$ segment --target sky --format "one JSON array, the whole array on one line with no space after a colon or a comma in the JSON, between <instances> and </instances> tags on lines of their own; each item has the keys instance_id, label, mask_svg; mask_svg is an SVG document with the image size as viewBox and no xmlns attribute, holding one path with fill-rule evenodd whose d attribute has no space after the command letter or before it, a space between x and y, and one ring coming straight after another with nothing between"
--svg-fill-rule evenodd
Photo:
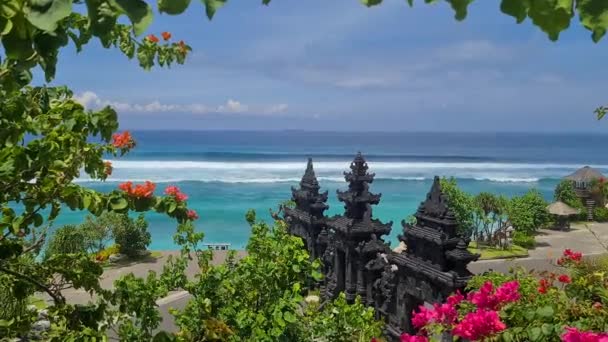
<instances>
[{"instance_id":1,"label":"sky","mask_svg":"<svg viewBox=\"0 0 608 342\"><path fill-rule=\"evenodd\" d=\"M380 6L367 8L355 0L275 0L263 7L260 0L239 1L231 0L208 22L201 2L193 1L187 12L179 16L157 15L148 33L159 35L163 31L170 31L175 39L186 41L193 49L184 66L143 71L135 60L129 60L117 51L103 49L96 41L78 55L72 47L64 49L54 84L69 84L81 102L90 108L111 104L118 110L122 129L246 130L419 131L445 131L608 132L608 122L598 122L593 115L594 107L608 103L608 67L608 37L595 45L576 18L558 42L552 42L528 21L518 25L513 18L500 13L498 0L477 0L471 5L466 21L457 22L447 2L428 5L419 0L412 9L402 0L387 0Z\"/></svg>"}]
</instances>

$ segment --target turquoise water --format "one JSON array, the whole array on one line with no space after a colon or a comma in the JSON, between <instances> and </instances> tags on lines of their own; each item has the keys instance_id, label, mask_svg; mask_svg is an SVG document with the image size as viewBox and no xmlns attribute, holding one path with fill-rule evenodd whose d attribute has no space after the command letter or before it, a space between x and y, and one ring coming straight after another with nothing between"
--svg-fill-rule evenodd
<instances>
[{"instance_id":1,"label":"turquoise water","mask_svg":"<svg viewBox=\"0 0 608 342\"><path fill-rule=\"evenodd\" d=\"M486 191L512 196L521 194L532 188L538 188L549 201L559 179L581 166L589 164L608 172L608 159L601 151L608 141L608 136L511 134L375 133L359 134L349 133L273 132L133 132L138 144L133 154L113 162L115 169L112 177L106 183L94 182L82 177L78 182L101 191L108 191L117 187L120 182L151 180L158 183L157 194L168 185L177 185L189 195L188 206L200 212L196 227L206 233L206 242L231 243L234 248L243 248L249 236L249 229L244 219L245 212L250 208L255 209L260 217L270 219L269 210L291 197L290 187L296 185L305 169L307 156L312 156L322 188L330 192L328 215L339 214L343 208L336 198L335 191L346 187L342 174L359 149L367 156L370 170L378 175L370 190L383 194L380 204L374 208L374 216L386 221L393 221L392 242L401 231L401 220L412 214L429 189L434 175L456 177L462 188L471 193ZM176 226L172 221L157 214L147 214L152 236L151 249L163 250L176 248L171 237ZM64 210L55 225L81 222L84 214Z\"/></svg>"}]
</instances>

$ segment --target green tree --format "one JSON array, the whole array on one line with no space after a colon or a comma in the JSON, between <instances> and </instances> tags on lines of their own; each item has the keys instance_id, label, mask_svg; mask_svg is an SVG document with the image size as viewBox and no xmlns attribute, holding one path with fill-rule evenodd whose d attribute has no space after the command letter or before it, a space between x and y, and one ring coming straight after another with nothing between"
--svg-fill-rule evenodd
<instances>
[{"instance_id":1,"label":"green tree","mask_svg":"<svg viewBox=\"0 0 608 342\"><path fill-rule=\"evenodd\" d=\"M456 179L452 178L448 179L443 177L440 182L442 191L446 196L451 210L453 211L458 223L458 228L460 233L467 237L477 234L474 220L475 204L474 198L459 188L457 184Z\"/></svg>"},{"instance_id":2,"label":"green tree","mask_svg":"<svg viewBox=\"0 0 608 342\"><path fill-rule=\"evenodd\" d=\"M560 201L571 206L575 208L582 208L582 202L576 194L574 190L573 182L568 180L562 180L556 187L554 193L554 201Z\"/></svg>"},{"instance_id":3,"label":"green tree","mask_svg":"<svg viewBox=\"0 0 608 342\"><path fill-rule=\"evenodd\" d=\"M512 198L508 210L509 220L515 229L516 230L530 235L547 224L551 220L546 208L548 204L538 190L532 189L522 196Z\"/></svg>"},{"instance_id":4,"label":"green tree","mask_svg":"<svg viewBox=\"0 0 608 342\"><path fill-rule=\"evenodd\" d=\"M141 214L134 220L125 214L118 214L113 223L111 228L115 243L119 246L119 252L130 257L134 257L140 255L140 252L145 251L151 242L151 236L148 230L147 231L148 224L143 214Z\"/></svg>"}]
</instances>

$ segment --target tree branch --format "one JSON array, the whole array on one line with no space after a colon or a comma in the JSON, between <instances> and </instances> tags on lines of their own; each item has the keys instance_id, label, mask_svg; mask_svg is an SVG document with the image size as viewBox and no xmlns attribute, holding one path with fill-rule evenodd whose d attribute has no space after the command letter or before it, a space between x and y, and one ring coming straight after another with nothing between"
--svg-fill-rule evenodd
<instances>
[{"instance_id":1,"label":"tree branch","mask_svg":"<svg viewBox=\"0 0 608 342\"><path fill-rule=\"evenodd\" d=\"M59 293L55 293L52 291L45 285L33 278L28 276L6 268L0 265L0 271L13 276L20 279L27 281L35 285L39 288L44 291L52 297L54 301L56 306L61 306L65 304L65 298Z\"/></svg>"}]
</instances>

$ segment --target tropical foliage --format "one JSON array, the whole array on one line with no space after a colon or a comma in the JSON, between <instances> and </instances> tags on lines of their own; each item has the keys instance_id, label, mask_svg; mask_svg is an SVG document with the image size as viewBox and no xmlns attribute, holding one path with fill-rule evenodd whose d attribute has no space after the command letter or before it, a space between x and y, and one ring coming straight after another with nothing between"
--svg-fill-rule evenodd
<instances>
[{"instance_id":1,"label":"tropical foliage","mask_svg":"<svg viewBox=\"0 0 608 342\"><path fill-rule=\"evenodd\" d=\"M546 210L547 204L543 197L537 190L531 189L522 196L516 196L510 199L505 197L485 192L480 193L475 196L468 194L458 187L456 180L443 178L441 182L442 190L445 194L458 222L460 232L476 241L478 246L485 244L492 246L507 247L508 229L511 225L518 235L518 244L530 245L534 240L532 236L536 230L546 225L549 221L550 217Z\"/></svg>"}]
</instances>

